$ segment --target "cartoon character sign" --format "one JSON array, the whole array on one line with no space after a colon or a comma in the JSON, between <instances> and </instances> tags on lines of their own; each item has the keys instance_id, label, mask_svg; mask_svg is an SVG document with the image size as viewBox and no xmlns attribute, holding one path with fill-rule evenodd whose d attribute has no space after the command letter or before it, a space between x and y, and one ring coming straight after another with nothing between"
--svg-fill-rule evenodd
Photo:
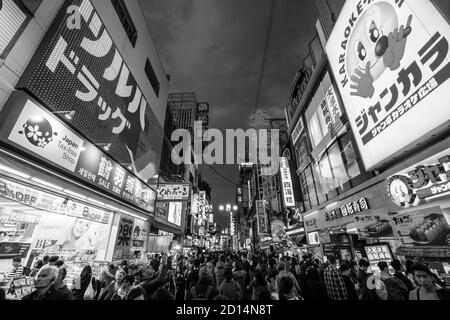
<instances>
[{"instance_id":1,"label":"cartoon character sign","mask_svg":"<svg viewBox=\"0 0 450 320\"><path fill-rule=\"evenodd\" d=\"M347 68L348 72L354 72L350 80L354 83L349 87L353 90L351 95L359 96L363 98L372 98L375 91L373 84L387 69L394 71L398 69L405 52L407 38L412 32L411 24L413 16L410 15L406 24L399 26L399 19L393 6L387 2L374 3L374 4L365 11L359 19L350 38L347 50Z\"/></svg>"},{"instance_id":2,"label":"cartoon character sign","mask_svg":"<svg viewBox=\"0 0 450 320\"><path fill-rule=\"evenodd\" d=\"M327 43L326 49L332 71L336 80L354 136L366 170L382 169L389 164L386 160L397 160L404 150L417 146L417 140L427 135L434 130L444 130L445 123L450 117L450 102L446 98L450 89L450 25L442 16L430 0L346 0Z\"/></svg>"}]
</instances>

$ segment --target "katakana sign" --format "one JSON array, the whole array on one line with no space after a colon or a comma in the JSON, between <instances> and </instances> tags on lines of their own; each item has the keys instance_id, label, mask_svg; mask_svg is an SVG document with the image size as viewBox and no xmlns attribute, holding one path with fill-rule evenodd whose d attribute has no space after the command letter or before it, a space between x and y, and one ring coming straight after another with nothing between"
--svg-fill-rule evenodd
<instances>
[{"instance_id":1,"label":"katakana sign","mask_svg":"<svg viewBox=\"0 0 450 320\"><path fill-rule=\"evenodd\" d=\"M163 135L163 131L145 96L144 92L137 82L119 49L114 43L112 37L96 11L90 0L65 1L58 15L17 86L30 92L52 111L73 113L70 121L86 138L98 143L112 143L108 153L120 163L130 163L137 166L137 173L143 169L138 159L151 150L157 158L151 160L158 168Z\"/></svg>"},{"instance_id":2,"label":"katakana sign","mask_svg":"<svg viewBox=\"0 0 450 320\"><path fill-rule=\"evenodd\" d=\"M345 4L328 42L326 49L361 155L367 170L383 166L383 161L394 156L423 136L445 123L450 117L450 103L446 98L450 89L450 60L449 50L450 26L430 1L400 0L367 1L349 0Z\"/></svg>"},{"instance_id":3,"label":"katakana sign","mask_svg":"<svg viewBox=\"0 0 450 320\"><path fill-rule=\"evenodd\" d=\"M158 201L190 201L190 184L186 183L187 184L159 184L157 192Z\"/></svg>"}]
</instances>

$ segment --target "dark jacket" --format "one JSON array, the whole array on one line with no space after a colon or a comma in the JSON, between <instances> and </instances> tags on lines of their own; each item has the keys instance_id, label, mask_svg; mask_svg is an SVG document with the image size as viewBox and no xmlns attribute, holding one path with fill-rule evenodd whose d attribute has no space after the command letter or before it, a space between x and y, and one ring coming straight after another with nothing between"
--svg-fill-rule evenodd
<instances>
[{"instance_id":1,"label":"dark jacket","mask_svg":"<svg viewBox=\"0 0 450 320\"><path fill-rule=\"evenodd\" d=\"M343 275L343 277L347 293L348 299L348 300L353 301L358 301L359 299L356 291L355 286L353 282L350 278L349 276Z\"/></svg>"},{"instance_id":2,"label":"dark jacket","mask_svg":"<svg viewBox=\"0 0 450 320\"><path fill-rule=\"evenodd\" d=\"M214 285L209 282L203 282L199 281L199 283L191 288L191 290L188 290L187 296L187 300L191 300L196 298L194 296L193 298L192 290L194 290L197 295L197 297L203 295L205 295L208 290L209 287L213 287L210 289L210 293L208 297L204 297L208 300L212 300L218 295L218 291Z\"/></svg>"},{"instance_id":3,"label":"dark jacket","mask_svg":"<svg viewBox=\"0 0 450 320\"><path fill-rule=\"evenodd\" d=\"M38 290L35 291L23 297L22 300L46 300L50 301L65 300L71 300L71 296L65 292L57 289L52 286L45 294L45 295L39 298L38 297Z\"/></svg>"},{"instance_id":4,"label":"dark jacket","mask_svg":"<svg viewBox=\"0 0 450 320\"><path fill-rule=\"evenodd\" d=\"M325 287L322 282L314 280L309 280L305 283L303 295L305 300L318 301L327 301L328 299L328 295L327 295Z\"/></svg>"},{"instance_id":5,"label":"dark jacket","mask_svg":"<svg viewBox=\"0 0 450 320\"><path fill-rule=\"evenodd\" d=\"M168 266L166 265L162 265L161 269L158 276L156 278L147 280L142 284L142 288L146 291L147 297L152 297L153 295L159 287L163 285L166 279L168 270Z\"/></svg>"},{"instance_id":6,"label":"dark jacket","mask_svg":"<svg viewBox=\"0 0 450 320\"><path fill-rule=\"evenodd\" d=\"M408 289L408 291L410 291L414 290L414 287L410 280L402 273L401 272L397 272L394 274L394 278L395 277L403 282Z\"/></svg>"},{"instance_id":7,"label":"dark jacket","mask_svg":"<svg viewBox=\"0 0 450 320\"><path fill-rule=\"evenodd\" d=\"M388 300L408 300L409 292L409 291L405 284L400 280L395 277L391 276L384 278L382 278L382 280L386 286L386 287L388 294Z\"/></svg>"}]
</instances>

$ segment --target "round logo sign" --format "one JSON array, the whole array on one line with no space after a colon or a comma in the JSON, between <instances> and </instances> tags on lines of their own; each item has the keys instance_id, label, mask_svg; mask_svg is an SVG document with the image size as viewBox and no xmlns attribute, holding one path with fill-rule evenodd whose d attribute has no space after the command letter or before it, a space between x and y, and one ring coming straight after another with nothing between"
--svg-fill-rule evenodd
<instances>
[{"instance_id":1,"label":"round logo sign","mask_svg":"<svg viewBox=\"0 0 450 320\"><path fill-rule=\"evenodd\" d=\"M404 207L414 202L416 198L416 194L414 192L412 181L407 176L399 175L395 175L390 178L387 183L387 192L392 201L398 205Z\"/></svg>"},{"instance_id":2,"label":"round logo sign","mask_svg":"<svg viewBox=\"0 0 450 320\"><path fill-rule=\"evenodd\" d=\"M53 141L54 136L57 136L57 133L53 131L53 129L49 121L45 118L41 116L37 116L29 119L26 122L23 126L24 130L19 132L19 134L24 134L29 142L33 145L37 147L45 148L49 143Z\"/></svg>"}]
</instances>

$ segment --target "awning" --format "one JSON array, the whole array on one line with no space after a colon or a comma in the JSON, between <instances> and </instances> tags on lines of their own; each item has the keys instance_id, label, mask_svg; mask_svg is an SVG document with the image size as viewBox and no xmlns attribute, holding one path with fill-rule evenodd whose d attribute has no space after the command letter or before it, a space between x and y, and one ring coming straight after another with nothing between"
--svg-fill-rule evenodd
<instances>
[{"instance_id":1,"label":"awning","mask_svg":"<svg viewBox=\"0 0 450 320\"><path fill-rule=\"evenodd\" d=\"M179 235L183 233L182 232L181 228L158 217L155 217L153 221L152 222L152 226L153 226L159 229L167 232L172 233L175 235Z\"/></svg>"}]
</instances>

